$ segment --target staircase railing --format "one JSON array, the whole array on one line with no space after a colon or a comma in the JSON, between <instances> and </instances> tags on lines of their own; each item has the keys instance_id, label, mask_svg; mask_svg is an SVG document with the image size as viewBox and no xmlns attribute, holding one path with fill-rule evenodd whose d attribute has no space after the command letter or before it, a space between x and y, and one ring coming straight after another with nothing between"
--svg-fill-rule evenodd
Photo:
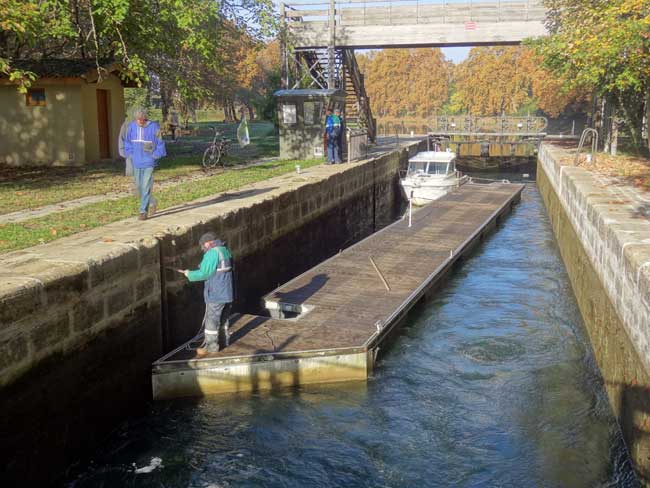
<instances>
[{"instance_id":1,"label":"staircase railing","mask_svg":"<svg viewBox=\"0 0 650 488\"><path fill-rule=\"evenodd\" d=\"M371 111L369 98L366 92L362 76L353 50L346 48L344 55L344 63L353 85L359 106L360 125L365 126L368 131L368 135L371 141L375 142L376 132L376 124Z\"/></svg>"}]
</instances>

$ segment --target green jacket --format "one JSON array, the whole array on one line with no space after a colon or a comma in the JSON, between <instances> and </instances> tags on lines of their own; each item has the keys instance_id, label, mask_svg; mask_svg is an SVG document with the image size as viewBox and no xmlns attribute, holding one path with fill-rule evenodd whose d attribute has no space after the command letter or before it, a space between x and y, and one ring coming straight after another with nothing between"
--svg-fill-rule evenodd
<instances>
[{"instance_id":1,"label":"green jacket","mask_svg":"<svg viewBox=\"0 0 650 488\"><path fill-rule=\"evenodd\" d=\"M198 269L189 271L187 276L190 282L205 281L204 290L204 299L206 303L231 303L233 299L232 266L232 257L230 252L224 245L216 245L205 253Z\"/></svg>"}]
</instances>

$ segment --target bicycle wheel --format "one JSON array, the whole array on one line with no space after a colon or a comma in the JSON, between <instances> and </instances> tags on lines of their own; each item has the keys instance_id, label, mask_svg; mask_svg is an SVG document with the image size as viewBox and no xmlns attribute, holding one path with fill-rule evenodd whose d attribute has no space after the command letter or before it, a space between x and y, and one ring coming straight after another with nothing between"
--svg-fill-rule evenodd
<instances>
[{"instance_id":1,"label":"bicycle wheel","mask_svg":"<svg viewBox=\"0 0 650 488\"><path fill-rule=\"evenodd\" d=\"M204 168L208 169L212 169L218 164L221 157L221 152L219 148L215 146L211 146L206 149L203 156L202 163Z\"/></svg>"}]
</instances>

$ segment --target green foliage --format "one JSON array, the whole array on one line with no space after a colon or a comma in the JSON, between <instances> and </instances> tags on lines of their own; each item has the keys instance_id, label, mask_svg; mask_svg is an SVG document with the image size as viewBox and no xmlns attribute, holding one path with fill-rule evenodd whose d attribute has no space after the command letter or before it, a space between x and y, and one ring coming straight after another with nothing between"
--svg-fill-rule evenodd
<instances>
[{"instance_id":1,"label":"green foliage","mask_svg":"<svg viewBox=\"0 0 650 488\"><path fill-rule=\"evenodd\" d=\"M555 72L564 76L571 87L583 86L596 91L600 94L617 92L621 93L629 91L640 92L647 89L650 76L650 7L647 0L547 0L546 5L550 9L549 26L553 35L529 42L543 56L545 65Z\"/></svg>"},{"instance_id":2,"label":"green foliage","mask_svg":"<svg viewBox=\"0 0 650 488\"><path fill-rule=\"evenodd\" d=\"M613 104L612 127L617 126L623 119L635 146L639 147L643 116L642 109L644 103L649 104L646 95L650 90L650 5L647 0L545 0L550 12L547 23L552 35L528 42L543 59L545 66L565 81L565 89L581 88L602 96Z\"/></svg>"},{"instance_id":3,"label":"green foliage","mask_svg":"<svg viewBox=\"0 0 650 488\"><path fill-rule=\"evenodd\" d=\"M146 82L151 73L180 92L184 97L193 98L215 93L216 84L207 81L221 79L227 74L232 56L240 47L235 45L243 40L254 40L276 28L272 2L268 0L237 0L230 2L206 0L3 0L0 5L0 70L11 78L23 90L34 80L34 75L12 67L13 58L94 58L99 62L106 59L119 59L124 66L126 76L141 83Z\"/></svg>"}]
</instances>

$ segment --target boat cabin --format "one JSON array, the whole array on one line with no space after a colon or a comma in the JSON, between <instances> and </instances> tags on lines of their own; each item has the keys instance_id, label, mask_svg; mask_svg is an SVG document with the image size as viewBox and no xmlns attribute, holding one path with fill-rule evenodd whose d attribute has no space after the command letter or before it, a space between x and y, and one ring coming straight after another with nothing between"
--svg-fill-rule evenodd
<instances>
[{"instance_id":1,"label":"boat cabin","mask_svg":"<svg viewBox=\"0 0 650 488\"><path fill-rule=\"evenodd\" d=\"M451 152L429 151L419 153L415 156L409 159L409 164L407 174L412 175L444 175L455 174L455 153Z\"/></svg>"}]
</instances>

